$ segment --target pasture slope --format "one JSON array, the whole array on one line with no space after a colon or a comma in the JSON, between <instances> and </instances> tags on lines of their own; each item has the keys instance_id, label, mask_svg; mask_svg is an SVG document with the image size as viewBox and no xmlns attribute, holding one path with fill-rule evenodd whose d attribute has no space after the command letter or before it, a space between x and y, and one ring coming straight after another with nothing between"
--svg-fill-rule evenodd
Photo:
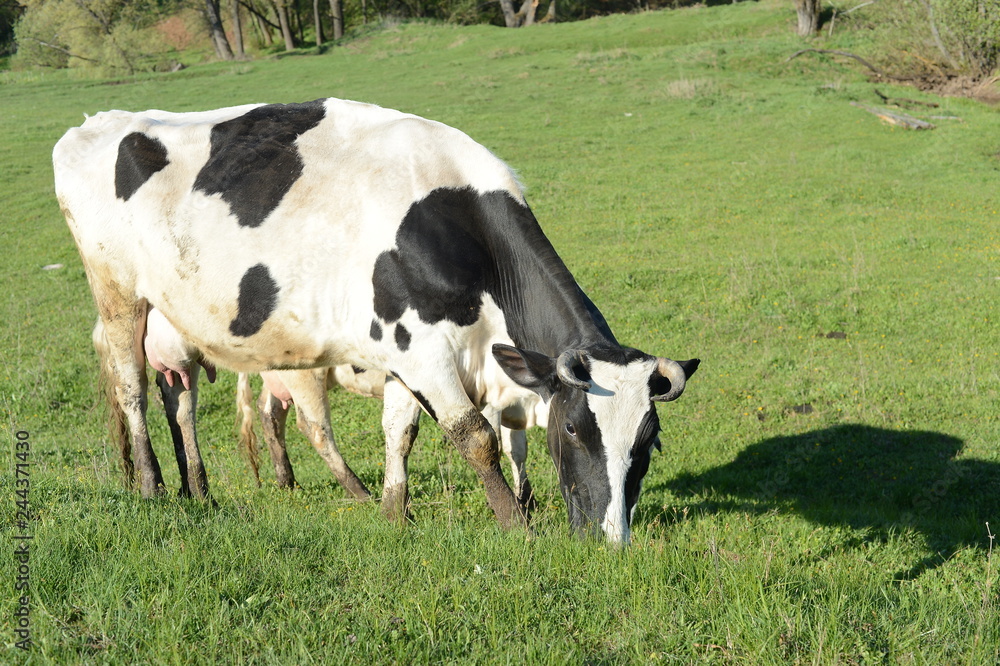
<instances>
[{"instance_id":1,"label":"pasture slope","mask_svg":"<svg viewBox=\"0 0 1000 666\"><path fill-rule=\"evenodd\" d=\"M883 93L941 103L933 132L908 132L888 127L848 103L878 101L856 64L814 56L785 61L799 47L790 3L767 1L537 26L528 30L405 24L370 34L320 56L304 54L239 64L212 64L135 80L95 82L56 74L4 73L0 79L0 318L0 382L6 450L0 470L3 507L0 625L3 663L657 663L996 664L1000 644L999 563L989 534L1000 534L1000 333L1000 111L977 103L880 85ZM565 513L541 432L532 432L529 471L541 500L532 535L499 532L472 473L426 418L411 464L417 524L402 529L383 523L376 506L350 503L297 433L290 452L303 489L256 488L235 446L232 374L201 391L200 436L217 507L174 499L147 502L123 488L96 403L96 365L88 336L96 314L79 259L52 194L50 152L61 133L90 113L109 108L195 110L254 101L302 101L324 96L359 99L432 117L463 129L517 168L535 212L561 254L624 343L677 358L702 357L702 368L681 401L661 406L664 448L654 459L640 502L633 546L622 552L567 537ZM339 442L352 466L371 487L379 487L382 452L378 403L338 393L332 399ZM30 652L17 650L19 563L12 554L29 532ZM17 524L16 431L29 432L31 523ZM178 487L168 434L153 398L153 438L170 487ZM862 36L839 30L817 41L826 48L859 48Z\"/></svg>"}]
</instances>

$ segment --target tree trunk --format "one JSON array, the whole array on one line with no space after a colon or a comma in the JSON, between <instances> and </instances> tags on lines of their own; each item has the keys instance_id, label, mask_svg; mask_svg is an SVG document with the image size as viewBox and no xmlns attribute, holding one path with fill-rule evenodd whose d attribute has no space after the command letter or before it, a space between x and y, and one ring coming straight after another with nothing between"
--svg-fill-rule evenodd
<instances>
[{"instance_id":1,"label":"tree trunk","mask_svg":"<svg viewBox=\"0 0 1000 666\"><path fill-rule=\"evenodd\" d=\"M320 9L320 0L313 0L313 10L314 28L316 45L318 49L321 48L324 40Z\"/></svg>"},{"instance_id":2,"label":"tree trunk","mask_svg":"<svg viewBox=\"0 0 1000 666\"><path fill-rule=\"evenodd\" d=\"M272 37L270 26L266 24L259 15L254 14L255 23L262 37L263 44L268 47L273 46L274 42L273 35Z\"/></svg>"},{"instance_id":3,"label":"tree trunk","mask_svg":"<svg viewBox=\"0 0 1000 666\"><path fill-rule=\"evenodd\" d=\"M301 15L299 11L298 4L295 0L285 0L285 7L288 12L289 24L293 34L293 38L298 46L304 42L304 37L302 25Z\"/></svg>"},{"instance_id":4,"label":"tree trunk","mask_svg":"<svg viewBox=\"0 0 1000 666\"><path fill-rule=\"evenodd\" d=\"M295 42L290 25L287 7L284 0L276 0L274 4L285 46L286 51L292 51L295 47Z\"/></svg>"},{"instance_id":5,"label":"tree trunk","mask_svg":"<svg viewBox=\"0 0 1000 666\"><path fill-rule=\"evenodd\" d=\"M239 0L232 0L232 24L233 28L235 49L237 58L241 59L245 58L244 37L243 39L241 13Z\"/></svg>"},{"instance_id":6,"label":"tree trunk","mask_svg":"<svg viewBox=\"0 0 1000 666\"><path fill-rule=\"evenodd\" d=\"M269 47L273 45L273 37L270 28L257 13L252 13L252 17L254 20L254 24L261 36L261 43L265 46Z\"/></svg>"},{"instance_id":7,"label":"tree trunk","mask_svg":"<svg viewBox=\"0 0 1000 666\"><path fill-rule=\"evenodd\" d=\"M550 0L546 14L541 21L545 22L556 22L556 0Z\"/></svg>"},{"instance_id":8,"label":"tree trunk","mask_svg":"<svg viewBox=\"0 0 1000 666\"><path fill-rule=\"evenodd\" d=\"M524 0L517 15L519 26L527 26L535 24L535 18L538 2L538 0Z\"/></svg>"},{"instance_id":9,"label":"tree trunk","mask_svg":"<svg viewBox=\"0 0 1000 666\"><path fill-rule=\"evenodd\" d=\"M506 27L511 28L517 27L518 21L515 10L514 9L512 0L499 0L504 17Z\"/></svg>"},{"instance_id":10,"label":"tree trunk","mask_svg":"<svg viewBox=\"0 0 1000 666\"><path fill-rule=\"evenodd\" d=\"M333 29L333 38L335 41L341 39L343 36L343 17L341 0L330 0Z\"/></svg>"},{"instance_id":11,"label":"tree trunk","mask_svg":"<svg viewBox=\"0 0 1000 666\"><path fill-rule=\"evenodd\" d=\"M219 58L225 60L233 60L234 56L227 39L221 22L219 6L219 0L205 0L206 4L206 16L208 21L212 39L215 50Z\"/></svg>"},{"instance_id":12,"label":"tree trunk","mask_svg":"<svg viewBox=\"0 0 1000 666\"><path fill-rule=\"evenodd\" d=\"M821 0L795 0L796 8L798 19L798 26L797 31L799 36L805 37L813 35L818 30L821 7Z\"/></svg>"}]
</instances>

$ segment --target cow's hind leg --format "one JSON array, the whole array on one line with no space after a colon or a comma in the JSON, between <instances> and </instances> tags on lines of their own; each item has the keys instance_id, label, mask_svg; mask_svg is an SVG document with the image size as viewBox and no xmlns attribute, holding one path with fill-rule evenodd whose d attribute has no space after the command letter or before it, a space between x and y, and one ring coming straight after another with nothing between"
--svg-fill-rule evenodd
<instances>
[{"instance_id":1,"label":"cow's hind leg","mask_svg":"<svg viewBox=\"0 0 1000 666\"><path fill-rule=\"evenodd\" d=\"M386 459L384 485L382 503L382 512L391 522L404 522L410 517L409 506L407 462L413 444L419 430L420 404L401 383L389 377L385 384L382 422L386 445Z\"/></svg>"},{"instance_id":2,"label":"cow's hind leg","mask_svg":"<svg viewBox=\"0 0 1000 666\"><path fill-rule=\"evenodd\" d=\"M131 443L129 437L127 419L116 397L115 376L103 322L98 318L92 333L92 341L99 358L100 366L99 386L109 410L108 417L108 432L110 440L119 450L121 458L122 470L126 480L126 484L131 487L135 481L135 470L132 458Z\"/></svg>"},{"instance_id":3,"label":"cow's hind leg","mask_svg":"<svg viewBox=\"0 0 1000 666\"><path fill-rule=\"evenodd\" d=\"M173 442L181 480L180 495L184 497L194 497L207 500L209 494L207 476L197 443L196 430L197 382L200 367L194 363L190 371L190 390L184 388L180 381L175 381L174 386L169 385L163 373L157 372L156 380L160 390Z\"/></svg>"},{"instance_id":4,"label":"cow's hind leg","mask_svg":"<svg viewBox=\"0 0 1000 666\"><path fill-rule=\"evenodd\" d=\"M326 385L326 368L309 371L286 371L280 373L282 381L287 388L297 409L299 427L326 463L343 488L356 499L362 501L370 499L370 492L344 460L337 447L330 422L330 413Z\"/></svg>"},{"instance_id":5,"label":"cow's hind leg","mask_svg":"<svg viewBox=\"0 0 1000 666\"><path fill-rule=\"evenodd\" d=\"M291 489L295 487L296 482L286 449L286 425L288 409L283 406L280 400L264 388L258 401L258 407L264 436L275 471L278 487Z\"/></svg>"},{"instance_id":6,"label":"cow's hind leg","mask_svg":"<svg viewBox=\"0 0 1000 666\"><path fill-rule=\"evenodd\" d=\"M147 384L145 358L142 346L146 308L144 301L126 297L114 287L105 288L91 277L91 285L100 314L107 351L106 368L110 378L110 389L120 410L119 418L123 417L128 426L141 493L146 498L165 493L161 471L150 441L146 420L147 400Z\"/></svg>"}]
</instances>

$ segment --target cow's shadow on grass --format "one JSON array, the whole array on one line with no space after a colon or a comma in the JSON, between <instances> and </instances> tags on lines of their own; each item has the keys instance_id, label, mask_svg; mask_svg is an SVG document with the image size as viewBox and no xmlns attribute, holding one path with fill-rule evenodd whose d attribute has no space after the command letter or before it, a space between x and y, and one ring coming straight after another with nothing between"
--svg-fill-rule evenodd
<instances>
[{"instance_id":1,"label":"cow's shadow on grass","mask_svg":"<svg viewBox=\"0 0 1000 666\"><path fill-rule=\"evenodd\" d=\"M922 535L933 554L896 576L906 580L940 564L957 551L966 547L989 548L987 521L994 535L1000 533L1000 463L957 457L963 447L963 440L938 432L889 430L859 425L842 425L792 436L767 439L749 446L731 462L698 474L681 474L665 485L680 497L695 500L692 509L709 512L741 511L759 513L777 510L797 513L813 523L830 526L845 526L859 530L864 542L887 539L893 534L910 528Z\"/></svg>"}]
</instances>

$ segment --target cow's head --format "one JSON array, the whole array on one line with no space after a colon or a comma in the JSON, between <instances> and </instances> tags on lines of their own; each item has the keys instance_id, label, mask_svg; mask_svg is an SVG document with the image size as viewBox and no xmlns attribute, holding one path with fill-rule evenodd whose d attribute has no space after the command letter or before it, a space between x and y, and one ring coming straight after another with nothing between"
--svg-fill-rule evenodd
<instances>
[{"instance_id":1,"label":"cow's head","mask_svg":"<svg viewBox=\"0 0 1000 666\"><path fill-rule=\"evenodd\" d=\"M493 346L493 355L509 377L518 384L539 394L549 405L548 438L549 450L558 472L562 494L567 504L571 528L579 533L603 531L612 542L628 543L630 535L630 524L654 446L659 447L659 422L654 402L676 400L699 365L699 359L679 362L648 355L635 349L615 347L567 350L557 357L498 344Z\"/></svg>"}]
</instances>

